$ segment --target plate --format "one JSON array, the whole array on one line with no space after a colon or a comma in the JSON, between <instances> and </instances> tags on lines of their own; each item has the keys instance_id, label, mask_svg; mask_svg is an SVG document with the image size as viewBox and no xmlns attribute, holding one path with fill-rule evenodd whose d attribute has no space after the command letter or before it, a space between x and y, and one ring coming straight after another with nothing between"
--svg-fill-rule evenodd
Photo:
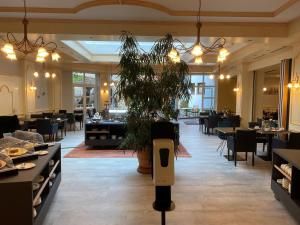
<instances>
[{"instance_id":1,"label":"plate","mask_svg":"<svg viewBox=\"0 0 300 225\"><path fill-rule=\"evenodd\" d=\"M38 183L33 183L33 191L35 191L39 189L40 188L40 184Z\"/></svg>"},{"instance_id":2,"label":"plate","mask_svg":"<svg viewBox=\"0 0 300 225\"><path fill-rule=\"evenodd\" d=\"M4 168L6 166L6 162L2 160L0 160L0 169Z\"/></svg>"},{"instance_id":3,"label":"plate","mask_svg":"<svg viewBox=\"0 0 300 225\"><path fill-rule=\"evenodd\" d=\"M14 148L6 148L5 151L7 155L11 157L15 157L23 155L27 153L29 151L24 148L20 148L16 147Z\"/></svg>"},{"instance_id":4,"label":"plate","mask_svg":"<svg viewBox=\"0 0 300 225\"><path fill-rule=\"evenodd\" d=\"M26 143L23 147L26 149L31 149L35 147L37 145L33 143Z\"/></svg>"},{"instance_id":5,"label":"plate","mask_svg":"<svg viewBox=\"0 0 300 225\"><path fill-rule=\"evenodd\" d=\"M20 170L25 170L33 168L37 165L33 163L22 163L17 165L16 164L16 168Z\"/></svg>"},{"instance_id":6,"label":"plate","mask_svg":"<svg viewBox=\"0 0 300 225\"><path fill-rule=\"evenodd\" d=\"M40 151L37 151L34 153L40 156L43 156L48 154L49 152L45 150L38 150Z\"/></svg>"},{"instance_id":7,"label":"plate","mask_svg":"<svg viewBox=\"0 0 300 225\"><path fill-rule=\"evenodd\" d=\"M34 179L34 182L37 183L42 183L44 181L44 177L40 175L38 177Z\"/></svg>"}]
</instances>

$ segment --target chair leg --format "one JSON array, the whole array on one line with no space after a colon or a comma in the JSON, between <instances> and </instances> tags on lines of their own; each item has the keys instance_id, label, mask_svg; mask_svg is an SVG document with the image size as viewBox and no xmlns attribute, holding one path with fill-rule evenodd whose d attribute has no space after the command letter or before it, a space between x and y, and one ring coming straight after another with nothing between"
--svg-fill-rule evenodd
<instances>
[{"instance_id":1,"label":"chair leg","mask_svg":"<svg viewBox=\"0 0 300 225\"><path fill-rule=\"evenodd\" d=\"M248 152L245 152L245 153L246 163L248 159Z\"/></svg>"},{"instance_id":2,"label":"chair leg","mask_svg":"<svg viewBox=\"0 0 300 225\"><path fill-rule=\"evenodd\" d=\"M226 141L224 140L222 148L221 146L220 156L222 156L224 149L226 146Z\"/></svg>"},{"instance_id":3,"label":"chair leg","mask_svg":"<svg viewBox=\"0 0 300 225\"><path fill-rule=\"evenodd\" d=\"M252 154L252 166L254 166L254 151Z\"/></svg>"},{"instance_id":4,"label":"chair leg","mask_svg":"<svg viewBox=\"0 0 300 225\"><path fill-rule=\"evenodd\" d=\"M234 162L236 168L237 162L237 153L238 152L234 151Z\"/></svg>"}]
</instances>

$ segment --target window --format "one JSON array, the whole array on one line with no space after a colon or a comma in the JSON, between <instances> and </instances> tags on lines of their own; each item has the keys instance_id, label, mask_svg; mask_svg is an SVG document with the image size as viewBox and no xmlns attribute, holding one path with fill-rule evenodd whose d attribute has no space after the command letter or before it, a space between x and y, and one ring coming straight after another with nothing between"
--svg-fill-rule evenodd
<instances>
[{"instance_id":1,"label":"window","mask_svg":"<svg viewBox=\"0 0 300 225\"><path fill-rule=\"evenodd\" d=\"M113 110L127 110L127 107L125 103L124 99L119 99L119 98L116 94L116 88L118 84L119 80L119 76L117 75L111 75L111 100L110 109Z\"/></svg>"},{"instance_id":2,"label":"window","mask_svg":"<svg viewBox=\"0 0 300 225\"><path fill-rule=\"evenodd\" d=\"M179 108L196 108L202 111L207 110L214 109L215 107L215 81L214 79L210 79L209 75L191 75L192 88L191 91L191 98L189 102L179 101Z\"/></svg>"},{"instance_id":3,"label":"window","mask_svg":"<svg viewBox=\"0 0 300 225\"><path fill-rule=\"evenodd\" d=\"M96 102L97 96L97 78L96 74L90 73L77 72L73 72L72 75L73 86L74 92L74 109L86 109L97 108L97 100Z\"/></svg>"}]
</instances>

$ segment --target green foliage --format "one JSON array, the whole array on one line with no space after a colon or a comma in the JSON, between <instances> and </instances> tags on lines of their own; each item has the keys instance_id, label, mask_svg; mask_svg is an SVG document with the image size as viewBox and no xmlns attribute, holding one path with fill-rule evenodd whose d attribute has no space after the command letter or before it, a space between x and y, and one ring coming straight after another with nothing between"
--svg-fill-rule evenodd
<instances>
[{"instance_id":1,"label":"green foliage","mask_svg":"<svg viewBox=\"0 0 300 225\"><path fill-rule=\"evenodd\" d=\"M170 61L167 55L173 46L173 37L169 34L156 42L149 53L145 53L138 45L137 41L131 34L124 32L120 37L122 44L120 51L121 57L119 67L120 80L117 86L117 93L119 97L124 99L128 107L127 124L128 131L127 136L123 142L122 147L133 149L137 151L142 150L146 148L150 149L151 144L151 123L156 120L156 116L158 115L165 120L170 120L176 117L175 102L176 99L182 99L188 101L190 97L190 91L191 85L188 66L184 61L177 63Z\"/></svg>"}]
</instances>

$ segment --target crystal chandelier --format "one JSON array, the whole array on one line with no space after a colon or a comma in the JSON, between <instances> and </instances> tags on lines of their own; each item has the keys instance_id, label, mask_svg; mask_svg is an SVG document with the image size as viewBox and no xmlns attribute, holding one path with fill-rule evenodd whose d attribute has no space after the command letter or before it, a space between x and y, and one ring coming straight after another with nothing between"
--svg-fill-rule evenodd
<instances>
[{"instance_id":1,"label":"crystal chandelier","mask_svg":"<svg viewBox=\"0 0 300 225\"><path fill-rule=\"evenodd\" d=\"M2 40L5 44L4 45L1 49L6 55L7 58L11 60L17 60L17 57L16 52L18 52L26 56L26 55L34 53L36 54L36 61L41 63L45 62L48 56L51 55L52 61L57 61L61 58L59 54L56 52L57 46L57 44L53 42L45 42L44 38L41 36L39 37L34 41L33 42L28 39L28 26L29 22L27 18L27 13L26 0L24 0L24 14L25 14L22 22L24 27L24 35L22 40L18 41L14 34L9 32L6 36L6 39L2 38Z\"/></svg>"},{"instance_id":2,"label":"crystal chandelier","mask_svg":"<svg viewBox=\"0 0 300 225\"><path fill-rule=\"evenodd\" d=\"M202 56L209 54L218 54L217 62L222 63L220 62L224 62L229 54L229 51L225 48L226 40L226 39L221 37L216 39L210 46L207 46L202 43L200 39L202 23L201 22L201 10L202 2L203 1L199 0L199 7L198 11L196 27L197 27L197 38L195 44L190 47L185 47L180 41L176 40L178 43L177 47L173 46L168 55L171 61L175 63L180 62L180 54L188 53L188 54L192 55L196 64L202 64L203 62Z\"/></svg>"}]
</instances>

